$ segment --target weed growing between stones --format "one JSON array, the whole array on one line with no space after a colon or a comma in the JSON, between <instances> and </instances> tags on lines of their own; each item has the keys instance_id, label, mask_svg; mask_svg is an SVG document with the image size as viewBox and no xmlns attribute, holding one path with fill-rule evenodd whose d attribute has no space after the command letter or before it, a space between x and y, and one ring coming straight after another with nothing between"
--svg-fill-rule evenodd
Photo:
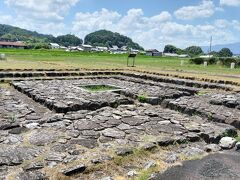
<instances>
[{"instance_id":1,"label":"weed growing between stones","mask_svg":"<svg viewBox=\"0 0 240 180\"><path fill-rule=\"evenodd\" d=\"M237 134L237 133L230 130L228 130L223 133L223 137L232 137L237 139L238 137L240 141L240 135Z\"/></svg>"},{"instance_id":2,"label":"weed growing between stones","mask_svg":"<svg viewBox=\"0 0 240 180\"><path fill-rule=\"evenodd\" d=\"M134 179L138 180L140 179L145 180L149 178L151 174L165 170L167 166L166 165L163 161L159 159L159 155L160 156L162 157L164 153L166 153L167 152L163 149L157 148L150 150L149 150L148 151L143 149L133 149L133 153L123 156L115 156L114 155L113 160L105 162L105 163L93 165L94 166L89 166L83 174L86 179L90 177L92 173L101 172L101 173L114 176L117 179L126 179L126 175L124 178L123 174L126 174L126 169L122 167L139 167L133 170L136 171L136 176L131 178ZM149 161L149 158L153 160L156 164L151 167L145 167L147 162ZM76 178L81 176L78 175L74 176L76 177ZM167 148L171 149L171 146Z\"/></svg>"},{"instance_id":3,"label":"weed growing between stones","mask_svg":"<svg viewBox=\"0 0 240 180\"><path fill-rule=\"evenodd\" d=\"M7 88L11 86L7 83L0 83L0 88Z\"/></svg>"},{"instance_id":4,"label":"weed growing between stones","mask_svg":"<svg viewBox=\"0 0 240 180\"><path fill-rule=\"evenodd\" d=\"M239 133L237 137L234 138L239 142L240 142L240 135Z\"/></svg>"},{"instance_id":5,"label":"weed growing between stones","mask_svg":"<svg viewBox=\"0 0 240 180\"><path fill-rule=\"evenodd\" d=\"M134 179L137 180L148 180L150 178L151 174L156 173L154 172L158 172L159 168L158 170L158 167L153 167L149 168L150 169L140 171L139 175Z\"/></svg>"},{"instance_id":6,"label":"weed growing between stones","mask_svg":"<svg viewBox=\"0 0 240 180\"><path fill-rule=\"evenodd\" d=\"M116 156L113 161L115 162L113 163L119 166L121 166L125 164L129 164L128 163L136 161L137 159L141 159L150 155L150 152L143 150L137 149L133 151L135 152L134 153L127 156L122 156L124 157L118 156Z\"/></svg>"},{"instance_id":7,"label":"weed growing between stones","mask_svg":"<svg viewBox=\"0 0 240 180\"><path fill-rule=\"evenodd\" d=\"M202 96L207 94L209 92L205 91L200 91L196 94L199 96Z\"/></svg>"},{"instance_id":8,"label":"weed growing between stones","mask_svg":"<svg viewBox=\"0 0 240 180\"><path fill-rule=\"evenodd\" d=\"M15 123L17 120L17 118L15 114L10 114L9 117L9 122L11 123Z\"/></svg>"},{"instance_id":9,"label":"weed growing between stones","mask_svg":"<svg viewBox=\"0 0 240 180\"><path fill-rule=\"evenodd\" d=\"M141 94L137 96L139 97L137 98L139 102L145 103L147 100L147 95L145 94Z\"/></svg>"}]
</instances>

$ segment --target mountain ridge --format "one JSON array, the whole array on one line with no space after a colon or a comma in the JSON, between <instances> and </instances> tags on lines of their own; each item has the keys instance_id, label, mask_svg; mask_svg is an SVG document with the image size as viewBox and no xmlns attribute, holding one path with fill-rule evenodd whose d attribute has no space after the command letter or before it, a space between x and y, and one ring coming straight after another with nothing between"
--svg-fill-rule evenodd
<instances>
[{"instance_id":1,"label":"mountain ridge","mask_svg":"<svg viewBox=\"0 0 240 180\"><path fill-rule=\"evenodd\" d=\"M240 54L240 42L236 42L238 43L221 44L215 45L212 46L212 51L217 51L217 52L221 50L223 48L229 48L233 53L234 54ZM209 51L209 46L202 46L203 51L206 53Z\"/></svg>"},{"instance_id":2,"label":"mountain ridge","mask_svg":"<svg viewBox=\"0 0 240 180\"><path fill-rule=\"evenodd\" d=\"M82 44L83 40L74 35L69 34L56 37L50 34L42 34L35 31L32 31L17 27L5 24L0 24L0 41L22 41L28 43L51 43L49 42L57 43L61 45L68 46L74 45L74 46ZM91 45L103 45L107 46L108 43L111 47L112 46L116 45L120 47L125 46L136 49L143 50L143 48L138 44L132 41L132 39L126 36L111 31L105 30L100 30L98 31L92 32L85 36L85 42L90 44Z\"/></svg>"}]
</instances>

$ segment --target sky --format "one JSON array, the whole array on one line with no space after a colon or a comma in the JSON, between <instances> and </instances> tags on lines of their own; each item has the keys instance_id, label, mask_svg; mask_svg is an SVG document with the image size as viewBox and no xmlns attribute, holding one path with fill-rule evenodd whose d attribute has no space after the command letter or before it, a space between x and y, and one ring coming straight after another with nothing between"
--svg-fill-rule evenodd
<instances>
[{"instance_id":1,"label":"sky","mask_svg":"<svg viewBox=\"0 0 240 180\"><path fill-rule=\"evenodd\" d=\"M46 34L52 34L55 36L65 34L73 34L83 39L87 34L97 30L104 29L110 30L128 36L145 48L155 48L161 51L166 44L172 44L180 48L184 48L193 45L205 46L209 44L210 38L213 35L213 44L223 44L240 42L240 0L0 0L0 24L7 24Z\"/></svg>"}]
</instances>

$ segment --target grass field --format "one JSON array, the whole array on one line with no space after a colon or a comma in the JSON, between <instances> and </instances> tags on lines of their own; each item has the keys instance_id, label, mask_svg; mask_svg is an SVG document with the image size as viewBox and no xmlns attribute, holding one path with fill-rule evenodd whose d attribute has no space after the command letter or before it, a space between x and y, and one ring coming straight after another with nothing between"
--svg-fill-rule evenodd
<instances>
[{"instance_id":1,"label":"grass field","mask_svg":"<svg viewBox=\"0 0 240 180\"><path fill-rule=\"evenodd\" d=\"M127 55L113 55L106 53L97 53L75 52L68 52L56 50L28 50L6 49L0 49L0 53L6 53L8 60L0 62L0 69L38 69L40 68L45 69L49 69L56 68L54 69L77 68L96 68L101 69L114 68L129 69L126 67ZM188 59L184 59L165 57L150 57L142 55L138 55L136 59L136 67L132 68L131 69L153 71L151 72L166 72L166 73L199 77L211 77L217 79L223 77L218 75L226 75L223 79L230 80L238 81L240 82L239 78L233 77L230 75L240 75L240 68L232 70L228 67L216 65L212 65L205 67L202 65L198 65L190 64ZM181 60L184 60L184 64L182 67L180 64Z\"/></svg>"}]
</instances>

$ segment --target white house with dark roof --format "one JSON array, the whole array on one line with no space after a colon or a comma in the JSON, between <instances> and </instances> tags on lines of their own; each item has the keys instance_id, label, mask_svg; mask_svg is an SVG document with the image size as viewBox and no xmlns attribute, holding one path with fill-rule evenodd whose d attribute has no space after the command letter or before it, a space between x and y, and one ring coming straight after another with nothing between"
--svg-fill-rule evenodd
<instances>
[{"instance_id":1,"label":"white house with dark roof","mask_svg":"<svg viewBox=\"0 0 240 180\"><path fill-rule=\"evenodd\" d=\"M108 51L108 47L97 46L96 49L101 52Z\"/></svg>"},{"instance_id":2,"label":"white house with dark roof","mask_svg":"<svg viewBox=\"0 0 240 180\"><path fill-rule=\"evenodd\" d=\"M81 48L85 51L91 51L93 47L94 46L84 44L80 46L82 47Z\"/></svg>"},{"instance_id":3,"label":"white house with dark roof","mask_svg":"<svg viewBox=\"0 0 240 180\"><path fill-rule=\"evenodd\" d=\"M52 49L59 49L60 47L60 45L56 43L49 43Z\"/></svg>"},{"instance_id":4,"label":"white house with dark roof","mask_svg":"<svg viewBox=\"0 0 240 180\"><path fill-rule=\"evenodd\" d=\"M150 50L146 50L146 55L149 56L162 56L162 52L160 52L156 49L148 49Z\"/></svg>"}]
</instances>

